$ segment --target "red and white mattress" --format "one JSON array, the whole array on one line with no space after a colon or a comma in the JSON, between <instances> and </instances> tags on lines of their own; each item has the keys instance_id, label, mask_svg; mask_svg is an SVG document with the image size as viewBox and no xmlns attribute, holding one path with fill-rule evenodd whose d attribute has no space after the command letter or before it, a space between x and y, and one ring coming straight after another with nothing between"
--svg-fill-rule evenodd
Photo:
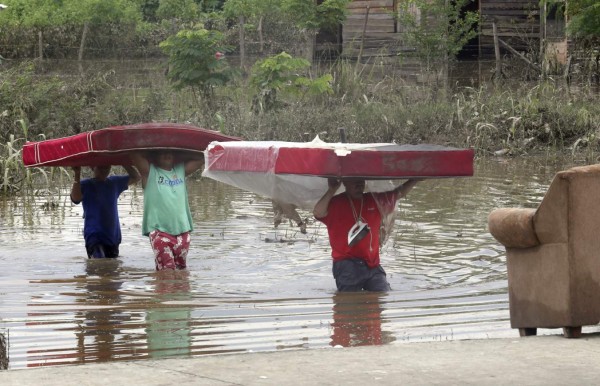
<instances>
[{"instance_id":1,"label":"red and white mattress","mask_svg":"<svg viewBox=\"0 0 600 386\"><path fill-rule=\"evenodd\" d=\"M327 177L344 178L353 177L367 180L367 188L372 191L386 191L398 185L398 179L424 178L464 177L473 175L474 150L428 145L366 144L326 143L317 138L313 141L306 143L272 141L258 142L247 141L231 142L214 142L206 148L204 176L283 202L306 208L310 210L327 189Z\"/></svg>"},{"instance_id":2,"label":"red and white mattress","mask_svg":"<svg viewBox=\"0 0 600 386\"><path fill-rule=\"evenodd\" d=\"M199 128L191 125L172 123L146 123L137 125L117 126L83 133L72 136L35 142L27 142L23 147L22 156L25 167L54 166L86 166L130 164L128 152L157 149L170 149L175 151L192 152L203 152L212 141L236 141L240 138L224 135L216 131Z\"/></svg>"}]
</instances>

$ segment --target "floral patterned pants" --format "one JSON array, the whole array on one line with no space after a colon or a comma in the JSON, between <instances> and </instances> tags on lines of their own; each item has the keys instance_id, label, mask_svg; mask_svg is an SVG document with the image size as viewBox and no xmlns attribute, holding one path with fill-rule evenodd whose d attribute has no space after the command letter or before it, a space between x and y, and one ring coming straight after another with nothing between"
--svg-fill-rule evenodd
<instances>
[{"instance_id":1,"label":"floral patterned pants","mask_svg":"<svg viewBox=\"0 0 600 386\"><path fill-rule=\"evenodd\" d=\"M157 271L168 269L186 269L186 259L188 252L191 238L189 232L174 236L167 233L156 230L149 233L150 242L155 256L155 265Z\"/></svg>"}]
</instances>

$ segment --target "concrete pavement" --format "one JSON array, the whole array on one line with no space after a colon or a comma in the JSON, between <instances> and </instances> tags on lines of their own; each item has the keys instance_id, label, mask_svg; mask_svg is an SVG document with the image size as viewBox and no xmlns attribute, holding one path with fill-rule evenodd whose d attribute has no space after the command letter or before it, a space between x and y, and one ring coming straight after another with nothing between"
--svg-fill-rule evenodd
<instances>
[{"instance_id":1,"label":"concrete pavement","mask_svg":"<svg viewBox=\"0 0 600 386\"><path fill-rule=\"evenodd\" d=\"M600 334L585 334L579 339L567 339L560 336L536 336L523 338L392 344L383 346L319 349L220 355L180 359L146 360L0 371L0 386L24 385L65 386L72 385L148 385L283 385L288 386L303 385L595 385L600 384Z\"/></svg>"}]
</instances>

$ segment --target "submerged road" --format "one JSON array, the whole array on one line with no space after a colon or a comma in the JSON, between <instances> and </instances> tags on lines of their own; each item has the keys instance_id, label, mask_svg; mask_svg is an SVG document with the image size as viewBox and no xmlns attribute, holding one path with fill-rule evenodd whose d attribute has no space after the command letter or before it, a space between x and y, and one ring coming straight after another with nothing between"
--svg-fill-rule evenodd
<instances>
[{"instance_id":1,"label":"submerged road","mask_svg":"<svg viewBox=\"0 0 600 386\"><path fill-rule=\"evenodd\" d=\"M412 343L346 348L312 349L254 353L201 356L194 358L132 361L0 371L0 384L4 386L23 385L65 386L70 385L258 385L517 385L598 385L600 378L600 334L585 334L579 339L567 339L560 336L538 336L522 338Z\"/></svg>"}]
</instances>

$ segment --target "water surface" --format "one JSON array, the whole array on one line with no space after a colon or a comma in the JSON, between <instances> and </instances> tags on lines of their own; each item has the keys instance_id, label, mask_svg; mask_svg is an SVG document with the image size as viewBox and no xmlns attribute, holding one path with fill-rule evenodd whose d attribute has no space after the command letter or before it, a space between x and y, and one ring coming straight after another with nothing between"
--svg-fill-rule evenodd
<instances>
[{"instance_id":1,"label":"water surface","mask_svg":"<svg viewBox=\"0 0 600 386\"><path fill-rule=\"evenodd\" d=\"M0 330L10 337L10 368L225 353L342 347L445 340L517 337L509 322L505 252L487 231L487 215L496 207L537 207L555 172L578 163L539 157L523 159L496 159L477 162L475 177L428 180L421 183L400 203L394 232L382 250L381 260L393 289L388 293L337 294L331 272L330 252L325 227L311 220L306 236L285 221L275 230L269 200L198 176L190 180L189 195L195 224L187 271L155 273L149 241L141 235L142 190L138 187L123 194L119 200L123 237L120 258L113 260L90 260L85 257L82 235L82 208L69 203L67 185L39 191L36 197L17 197L0 202ZM539 330L540 334L557 333L561 330Z\"/></svg>"}]
</instances>

